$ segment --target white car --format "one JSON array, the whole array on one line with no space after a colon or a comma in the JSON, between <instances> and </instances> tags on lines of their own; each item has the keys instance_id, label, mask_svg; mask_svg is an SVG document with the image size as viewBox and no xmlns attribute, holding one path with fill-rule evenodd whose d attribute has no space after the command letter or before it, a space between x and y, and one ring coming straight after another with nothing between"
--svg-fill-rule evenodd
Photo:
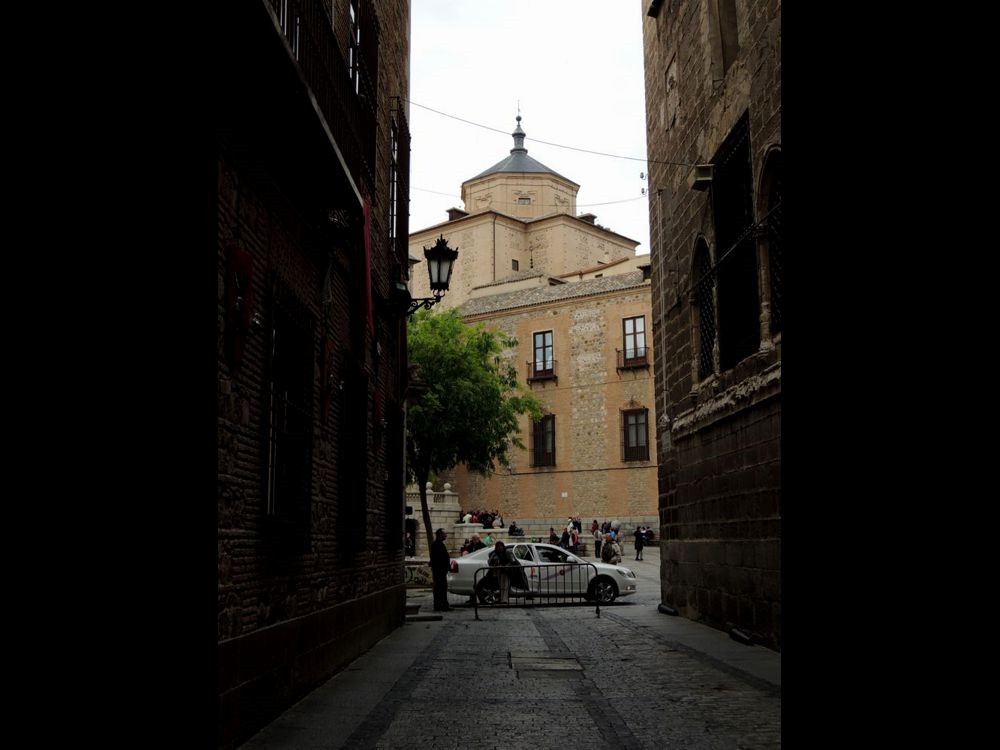
<instances>
[{"instance_id":1,"label":"white car","mask_svg":"<svg viewBox=\"0 0 1000 750\"><path fill-rule=\"evenodd\" d=\"M512 542L508 547L522 566L523 580L511 580L511 597L516 601L518 597L532 598L545 597L583 597L589 600L596 598L602 604L613 602L617 597L635 594L637 580L634 572L627 568L598 561L591 562L578 557L566 550L551 544L524 542ZM490 604L497 600L498 588L497 578L482 571L476 576L476 571L487 567L492 547L486 547L466 556L451 559L451 571L448 576L448 592L468 596L477 595L481 603Z\"/></svg>"}]
</instances>

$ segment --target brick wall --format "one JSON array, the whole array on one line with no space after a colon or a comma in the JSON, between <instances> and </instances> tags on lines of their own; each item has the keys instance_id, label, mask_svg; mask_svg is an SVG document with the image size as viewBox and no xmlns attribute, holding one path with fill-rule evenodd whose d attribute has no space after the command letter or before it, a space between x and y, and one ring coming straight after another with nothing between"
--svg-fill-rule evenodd
<instances>
[{"instance_id":1,"label":"brick wall","mask_svg":"<svg viewBox=\"0 0 1000 750\"><path fill-rule=\"evenodd\" d=\"M389 418L404 386L405 339L402 318L388 306L390 286L401 275L388 241L389 123L392 96L408 96L409 3L377 3L380 35L379 102L374 184L365 188L372 201L372 283L376 325L374 334L367 329L364 302L364 248L358 228L343 233L326 222L327 209L345 208L357 223L362 208L337 169L316 169L314 164L333 162L332 149L311 107L286 112L270 140L234 114L219 131L217 241L218 273L218 549L219 747L232 747L404 621L405 590L402 572L403 487L387 486L394 460ZM277 276L314 321L311 348L311 454L304 532L290 533L266 513L267 435L270 322L274 307L268 290ZM227 348L229 260L235 244L251 257L253 306L264 324L248 333L241 363L234 367ZM361 432L344 427L347 399L363 404L359 412L367 423L362 465L349 467L368 479L347 497L340 454ZM345 508L363 507L364 524L347 534ZM245 88L260 97L252 104L266 111L272 91L263 83ZM346 4L332 3L335 32L346 27ZM292 65L285 57L260 51L261 67ZM352 391L352 385L366 382L368 392Z\"/></svg>"},{"instance_id":2,"label":"brick wall","mask_svg":"<svg viewBox=\"0 0 1000 750\"><path fill-rule=\"evenodd\" d=\"M643 286L605 294L479 316L474 321L516 337L519 345L509 353L523 383L527 362L533 358L533 332L552 329L558 381L542 381L527 387L556 418L556 467L531 467L528 450L515 449L512 454L513 474L502 469L489 479L457 469L452 480L465 508L500 509L505 519L557 519L577 515L588 522L594 518L645 517L656 516L656 461L651 448L650 461L622 461L620 410L631 407L630 402L649 408L649 441L654 440L656 416L654 408L651 369L616 371L616 350L622 347L622 318L643 315L649 324L649 286ZM521 439L529 446L531 432L527 415L520 419Z\"/></svg>"},{"instance_id":3,"label":"brick wall","mask_svg":"<svg viewBox=\"0 0 1000 750\"><path fill-rule=\"evenodd\" d=\"M748 110L755 207L759 219L761 174L768 151L781 145L780 1L735 2L739 50L728 70L723 70L717 6L711 3L664 2L656 19L645 15L651 3L642 0L649 160L653 338L657 414L671 423L660 425L657 436L659 472L658 501L662 532L667 539L662 562L662 596L684 614L722 628L737 626L756 633L764 644L780 649L780 383L781 379L780 336L770 336L762 313L760 350L728 370L698 381L695 359L695 319L693 305L693 256L696 243L702 239L718 261L710 191L689 190L687 164L709 163L742 114ZM768 307L768 280L764 272L759 273L762 311ZM758 248L758 265L763 270L767 254Z\"/></svg>"},{"instance_id":4,"label":"brick wall","mask_svg":"<svg viewBox=\"0 0 1000 750\"><path fill-rule=\"evenodd\" d=\"M777 397L676 440L676 473L667 505L661 508L661 525L666 536L663 558L663 597L688 617L705 620L724 626L727 622L763 636L772 648L780 644L780 551L781 547L780 402Z\"/></svg>"}]
</instances>

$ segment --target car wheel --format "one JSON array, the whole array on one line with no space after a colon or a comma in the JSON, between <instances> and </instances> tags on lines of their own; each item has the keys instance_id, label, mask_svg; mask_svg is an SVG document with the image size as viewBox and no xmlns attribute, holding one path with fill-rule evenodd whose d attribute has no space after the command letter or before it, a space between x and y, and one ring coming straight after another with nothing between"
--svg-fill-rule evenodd
<instances>
[{"instance_id":1,"label":"car wheel","mask_svg":"<svg viewBox=\"0 0 1000 750\"><path fill-rule=\"evenodd\" d=\"M611 604L617 597L618 593L618 589L614 581L605 577L599 577L592 583L589 593L590 598L596 599L600 604Z\"/></svg>"},{"instance_id":2,"label":"car wheel","mask_svg":"<svg viewBox=\"0 0 1000 750\"><path fill-rule=\"evenodd\" d=\"M499 600L499 587L497 582L491 578L486 578L479 583L476 590L479 602L484 605L491 605L496 604Z\"/></svg>"}]
</instances>

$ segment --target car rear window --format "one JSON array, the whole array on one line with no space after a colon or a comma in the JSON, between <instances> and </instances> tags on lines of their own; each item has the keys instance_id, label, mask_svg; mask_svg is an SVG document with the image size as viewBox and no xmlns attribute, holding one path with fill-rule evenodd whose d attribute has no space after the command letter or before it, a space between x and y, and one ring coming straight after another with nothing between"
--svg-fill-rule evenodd
<instances>
[{"instance_id":1,"label":"car rear window","mask_svg":"<svg viewBox=\"0 0 1000 750\"><path fill-rule=\"evenodd\" d=\"M531 550L531 548L523 544L515 545L514 554L517 559L530 561L534 560Z\"/></svg>"}]
</instances>

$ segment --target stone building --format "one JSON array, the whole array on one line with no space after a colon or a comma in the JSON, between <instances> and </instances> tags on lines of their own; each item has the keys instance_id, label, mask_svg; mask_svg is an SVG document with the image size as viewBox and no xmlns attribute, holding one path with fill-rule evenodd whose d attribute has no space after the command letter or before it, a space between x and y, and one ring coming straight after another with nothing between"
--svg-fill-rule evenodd
<instances>
[{"instance_id":1,"label":"stone building","mask_svg":"<svg viewBox=\"0 0 1000 750\"><path fill-rule=\"evenodd\" d=\"M651 319L648 256L634 254L638 243L601 226L593 214L576 215L578 185L528 156L518 115L510 155L462 184L462 197L469 210L450 209L448 221L411 234L409 255L416 258L441 235L459 252L450 289L441 306L458 306L465 320L515 337L518 346L506 353L523 376L523 382L543 404L545 417L539 424L521 417L521 437L528 449L515 451L510 470L501 470L488 480L460 469L450 478L463 508L501 510L506 524L515 521L531 535L546 533L550 525L565 525L567 516L579 515L588 529L592 520L619 520L624 528L656 522L656 460L651 448L654 421L652 358L647 336ZM413 272L414 297L429 295L427 274Z\"/></svg>"},{"instance_id":2,"label":"stone building","mask_svg":"<svg viewBox=\"0 0 1000 750\"><path fill-rule=\"evenodd\" d=\"M215 55L217 195L218 377L218 746L232 748L404 621L403 542L403 408L406 388L405 319L391 295L396 283L407 281L408 132L405 103L409 88L409 2L365 0L247 0L224 3L219 15L229 22Z\"/></svg>"},{"instance_id":3,"label":"stone building","mask_svg":"<svg viewBox=\"0 0 1000 750\"><path fill-rule=\"evenodd\" d=\"M774 649L781 645L781 343L782 319L781 206L781 52L779 0L642 0L650 193L653 352L655 361L660 523L663 537L662 600L687 616L727 629L737 627Z\"/></svg>"},{"instance_id":4,"label":"stone building","mask_svg":"<svg viewBox=\"0 0 1000 750\"><path fill-rule=\"evenodd\" d=\"M628 258L636 268L636 242L600 226L592 213L575 215L579 185L558 174L528 155L519 116L513 134L514 146L508 157L463 183L460 194L468 211L456 208L450 209L448 221L414 232L410 237L410 256L423 260L422 248L430 246L438 236L444 236L452 248L458 247L460 254L454 268L449 291L440 304L442 309L457 306L470 297L498 293L495 283L511 284L521 277L556 277ZM428 274L416 271L410 284L414 297L430 297ZM623 270L619 262L614 267L617 273ZM507 286L501 291L512 291L517 287Z\"/></svg>"}]
</instances>

